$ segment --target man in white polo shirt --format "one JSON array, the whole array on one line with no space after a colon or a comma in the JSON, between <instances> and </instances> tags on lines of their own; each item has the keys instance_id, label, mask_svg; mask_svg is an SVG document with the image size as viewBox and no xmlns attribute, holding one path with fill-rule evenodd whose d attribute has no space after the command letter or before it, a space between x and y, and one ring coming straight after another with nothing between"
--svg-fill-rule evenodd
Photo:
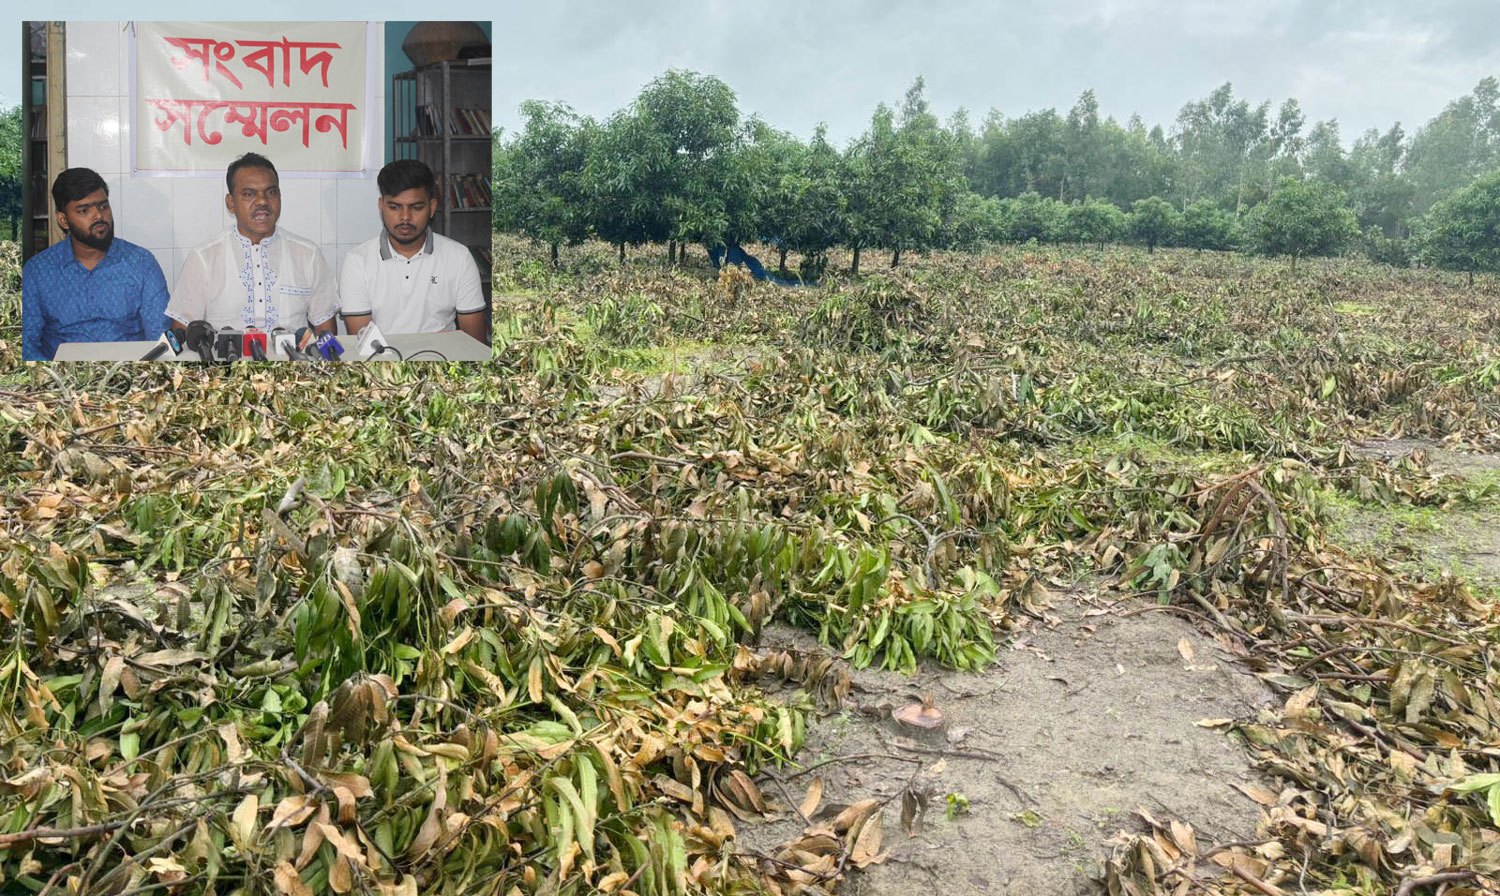
<instances>
[{"instance_id":1,"label":"man in white polo shirt","mask_svg":"<svg viewBox=\"0 0 1500 896\"><path fill-rule=\"evenodd\" d=\"M281 205L278 174L272 162L257 153L247 153L228 165L226 207L235 217L235 225L189 252L165 312L167 316L185 325L204 319L218 329L296 330L309 326L319 333L333 332L339 303L332 269L315 243L277 227Z\"/></svg>"},{"instance_id":2,"label":"man in white polo shirt","mask_svg":"<svg viewBox=\"0 0 1500 896\"><path fill-rule=\"evenodd\" d=\"M435 210L437 191L433 171L418 160L398 160L387 165L378 173L379 208L384 228L378 236L350 250L342 264L340 285L345 326L354 335L372 320L384 334L409 334L453 330L456 317L457 327L480 342L486 339L486 306L476 263L466 246L432 231L428 225Z\"/></svg>"}]
</instances>

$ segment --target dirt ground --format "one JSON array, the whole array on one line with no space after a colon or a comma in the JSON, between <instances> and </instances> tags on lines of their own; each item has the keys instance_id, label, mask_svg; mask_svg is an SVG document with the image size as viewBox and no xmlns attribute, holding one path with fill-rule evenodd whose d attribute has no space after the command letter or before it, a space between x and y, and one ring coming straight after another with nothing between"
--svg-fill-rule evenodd
<instances>
[{"instance_id":1,"label":"dirt ground","mask_svg":"<svg viewBox=\"0 0 1500 896\"><path fill-rule=\"evenodd\" d=\"M1377 508L1352 508L1344 510L1339 533L1344 545L1429 574L1453 573L1471 582L1475 587L1500 592L1500 502L1491 501L1478 505L1394 515ZM1393 462L1416 452L1422 452L1434 473L1472 480L1494 478L1500 469L1500 455L1457 451L1435 442L1411 439L1395 439L1361 442L1352 446L1357 455Z\"/></svg>"},{"instance_id":2,"label":"dirt ground","mask_svg":"<svg viewBox=\"0 0 1500 896\"><path fill-rule=\"evenodd\" d=\"M973 894L1064 894L1098 892L1108 839L1122 829L1141 829L1131 812L1142 807L1161 820L1177 817L1207 836L1224 841L1251 838L1258 808L1232 785L1257 780L1242 748L1220 729L1196 724L1211 719L1252 718L1271 698L1256 679L1233 663L1221 646L1178 617L1139 602L1110 607L1091 593L1060 597L1045 620L1036 621L1002 652L996 665L979 675L924 668L916 677L867 670L853 674L854 692L845 710L811 724L802 766L813 770L776 772L786 793L768 781L767 793L791 804L800 803L814 777L823 777L825 807L873 796L891 799L882 816L887 860L854 874L839 892L859 896L903 896L940 890L946 896ZM890 717L891 709L930 693L946 728L936 736L906 737ZM797 834L803 823L791 810L782 820L740 833L745 845L764 850ZM903 789L925 796L926 809L915 837L902 824ZM783 629L767 635L778 646L811 647L808 641Z\"/></svg>"},{"instance_id":3,"label":"dirt ground","mask_svg":"<svg viewBox=\"0 0 1500 896\"><path fill-rule=\"evenodd\" d=\"M1143 828L1131 813L1143 808L1159 820L1178 818L1218 842L1252 839L1259 808L1233 786L1260 780L1240 745L1210 720L1253 718L1271 703L1270 693L1229 654L1229 645L1145 601L1115 604L1084 590L1059 598L1044 620L1034 620L1003 648L995 667L976 675L925 668L914 678L871 670L853 673L853 694L844 710L810 722L802 769L768 774L766 792L788 806L800 803L815 777L823 780L823 814L869 796L889 799L882 816L886 861L852 873L838 891L849 896L900 896L937 891L949 896L976 894L1081 894L1101 892L1103 865L1114 833ZM1440 565L1481 585L1500 585L1500 501L1476 507L1405 515L1375 508L1345 509L1338 537L1354 549L1377 553L1398 564ZM1423 451L1435 471L1466 478L1494 477L1500 456L1460 453L1435 443L1389 439L1355 445L1356 452L1389 461ZM743 847L762 852L797 836L804 823L790 807L779 820L739 832ZM900 728L890 711L927 695L943 716L944 727L936 736ZM783 629L767 632L767 646L818 649L805 635ZM902 821L903 791L912 791L926 805L913 835Z\"/></svg>"}]
</instances>

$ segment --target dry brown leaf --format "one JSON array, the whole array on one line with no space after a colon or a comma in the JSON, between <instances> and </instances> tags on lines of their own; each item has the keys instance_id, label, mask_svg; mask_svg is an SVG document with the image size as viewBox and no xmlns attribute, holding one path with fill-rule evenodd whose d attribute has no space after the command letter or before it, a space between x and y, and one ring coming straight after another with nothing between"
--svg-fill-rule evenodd
<instances>
[{"instance_id":1,"label":"dry brown leaf","mask_svg":"<svg viewBox=\"0 0 1500 896\"><path fill-rule=\"evenodd\" d=\"M851 830L856 824L860 824L878 810L881 804L877 798L866 798L850 805L841 811L832 823L833 830L837 833L842 834Z\"/></svg>"},{"instance_id":2,"label":"dry brown leaf","mask_svg":"<svg viewBox=\"0 0 1500 896\"><path fill-rule=\"evenodd\" d=\"M850 850L850 859L857 867L862 868L883 862L887 856L880 852L883 831L883 811L877 811L863 822Z\"/></svg>"},{"instance_id":3,"label":"dry brown leaf","mask_svg":"<svg viewBox=\"0 0 1500 896\"><path fill-rule=\"evenodd\" d=\"M924 798L909 788L902 792L902 824L910 838L920 834L922 827L922 818L925 808L925 802Z\"/></svg>"},{"instance_id":4,"label":"dry brown leaf","mask_svg":"<svg viewBox=\"0 0 1500 896\"><path fill-rule=\"evenodd\" d=\"M1269 807L1277 805L1278 801L1277 795L1268 789L1256 783L1240 783L1236 782L1231 785L1252 800L1263 806Z\"/></svg>"},{"instance_id":5,"label":"dry brown leaf","mask_svg":"<svg viewBox=\"0 0 1500 896\"><path fill-rule=\"evenodd\" d=\"M1291 695L1286 702L1283 713L1284 718L1290 721L1313 717L1315 711L1311 708L1317 696L1318 686L1314 685L1298 691Z\"/></svg>"},{"instance_id":6,"label":"dry brown leaf","mask_svg":"<svg viewBox=\"0 0 1500 896\"><path fill-rule=\"evenodd\" d=\"M197 651L172 648L152 652L135 657L133 661L143 666L164 667L169 668L192 663L200 663L208 659L207 655Z\"/></svg>"},{"instance_id":7,"label":"dry brown leaf","mask_svg":"<svg viewBox=\"0 0 1500 896\"><path fill-rule=\"evenodd\" d=\"M338 806L338 820L340 824L352 824L357 818L357 809L355 797L349 789L340 785L335 785L330 788L336 799Z\"/></svg>"},{"instance_id":8,"label":"dry brown leaf","mask_svg":"<svg viewBox=\"0 0 1500 896\"><path fill-rule=\"evenodd\" d=\"M355 799L363 799L373 796L373 791L369 779L363 775L352 773L341 773L337 774L326 774L321 777L332 786L344 787Z\"/></svg>"},{"instance_id":9,"label":"dry brown leaf","mask_svg":"<svg viewBox=\"0 0 1500 896\"><path fill-rule=\"evenodd\" d=\"M823 779L819 777L814 777L808 789L805 797L798 810L800 815L806 818L811 817L816 811L822 800L823 788Z\"/></svg>"},{"instance_id":10,"label":"dry brown leaf","mask_svg":"<svg viewBox=\"0 0 1500 896\"><path fill-rule=\"evenodd\" d=\"M107 713L110 698L119 685L125 666L124 658L117 654L112 654L105 663L101 673L98 688L101 706Z\"/></svg>"},{"instance_id":11,"label":"dry brown leaf","mask_svg":"<svg viewBox=\"0 0 1500 896\"><path fill-rule=\"evenodd\" d=\"M285 861L278 864L273 871L273 881L279 892L285 896L314 896L310 887L302 881L297 871L290 862Z\"/></svg>"},{"instance_id":12,"label":"dry brown leaf","mask_svg":"<svg viewBox=\"0 0 1500 896\"><path fill-rule=\"evenodd\" d=\"M241 849L247 849L254 841L255 828L259 807L259 797L253 793L245 796L233 812L231 828L232 838Z\"/></svg>"},{"instance_id":13,"label":"dry brown leaf","mask_svg":"<svg viewBox=\"0 0 1500 896\"><path fill-rule=\"evenodd\" d=\"M273 812L272 820L266 825L266 831L272 831L281 827L294 827L304 822L316 811L317 804L311 796L299 794L287 797L281 800Z\"/></svg>"},{"instance_id":14,"label":"dry brown leaf","mask_svg":"<svg viewBox=\"0 0 1500 896\"><path fill-rule=\"evenodd\" d=\"M295 865L299 871L304 870L316 855L324 840L319 822L325 822L330 819L327 804L318 806L317 821L305 827L301 843L301 847Z\"/></svg>"},{"instance_id":15,"label":"dry brown leaf","mask_svg":"<svg viewBox=\"0 0 1500 896\"><path fill-rule=\"evenodd\" d=\"M730 772L729 778L735 789L737 795L743 800L742 805L762 815L768 814L768 807L757 785L742 770L735 769Z\"/></svg>"},{"instance_id":16,"label":"dry brown leaf","mask_svg":"<svg viewBox=\"0 0 1500 896\"><path fill-rule=\"evenodd\" d=\"M1190 856L1196 856L1198 849L1195 832L1191 826L1174 818L1170 824L1173 839L1182 851Z\"/></svg>"},{"instance_id":17,"label":"dry brown leaf","mask_svg":"<svg viewBox=\"0 0 1500 896\"><path fill-rule=\"evenodd\" d=\"M447 799L447 768L439 762L438 767L439 779L434 789L434 798L427 815L419 830L418 835L414 838L407 851L407 855L413 859L421 859L434 845L443 831L443 815Z\"/></svg>"},{"instance_id":18,"label":"dry brown leaf","mask_svg":"<svg viewBox=\"0 0 1500 896\"><path fill-rule=\"evenodd\" d=\"M330 890L337 894L347 894L353 889L353 876L349 861L340 857L335 857L328 867L327 879Z\"/></svg>"},{"instance_id":19,"label":"dry brown leaf","mask_svg":"<svg viewBox=\"0 0 1500 896\"><path fill-rule=\"evenodd\" d=\"M528 671L528 694L532 702L540 703L543 698L542 659L539 655L532 658Z\"/></svg>"}]
</instances>

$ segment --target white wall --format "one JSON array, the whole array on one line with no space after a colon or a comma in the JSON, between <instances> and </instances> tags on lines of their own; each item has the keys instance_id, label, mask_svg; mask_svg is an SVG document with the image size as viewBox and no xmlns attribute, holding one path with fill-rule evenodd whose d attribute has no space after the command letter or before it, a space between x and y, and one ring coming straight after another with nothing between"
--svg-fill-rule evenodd
<instances>
[{"instance_id":1,"label":"white wall","mask_svg":"<svg viewBox=\"0 0 1500 896\"><path fill-rule=\"evenodd\" d=\"M95 169L109 185L116 235L154 252L172 289L189 250L234 223L224 204L226 189L223 177L131 177L129 35L127 22L70 22L66 24L67 166ZM282 210L278 225L317 243L337 275L343 256L354 246L379 233L375 173L383 163L383 151L378 143L372 148L373 170L364 178L282 178ZM376 68L367 74L377 86L371 115L386 116L383 48L372 54ZM374 39L383 43L384 27L379 27Z\"/></svg>"}]
</instances>

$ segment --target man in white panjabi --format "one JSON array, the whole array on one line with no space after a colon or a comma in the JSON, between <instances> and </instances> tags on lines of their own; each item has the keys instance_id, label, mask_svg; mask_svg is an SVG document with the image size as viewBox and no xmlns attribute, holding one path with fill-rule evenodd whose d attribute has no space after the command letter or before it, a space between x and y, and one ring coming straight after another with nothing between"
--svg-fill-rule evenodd
<instances>
[{"instance_id":1,"label":"man in white panjabi","mask_svg":"<svg viewBox=\"0 0 1500 896\"><path fill-rule=\"evenodd\" d=\"M438 197L434 173L419 160L397 160L386 165L377 176L382 233L347 252L339 277L346 331L357 334L371 320L384 334L412 334L460 329L480 342L487 339L487 307L475 258L463 244L432 231L430 225Z\"/></svg>"},{"instance_id":2,"label":"man in white panjabi","mask_svg":"<svg viewBox=\"0 0 1500 896\"><path fill-rule=\"evenodd\" d=\"M272 162L257 153L248 153L232 162L226 173L226 206L235 218L236 225L189 252L167 307L167 316L185 325L204 319L216 329L271 331L280 327L293 332L307 326L319 333L334 331L339 305L333 271L314 242L277 227L281 206L279 178Z\"/></svg>"}]
</instances>

